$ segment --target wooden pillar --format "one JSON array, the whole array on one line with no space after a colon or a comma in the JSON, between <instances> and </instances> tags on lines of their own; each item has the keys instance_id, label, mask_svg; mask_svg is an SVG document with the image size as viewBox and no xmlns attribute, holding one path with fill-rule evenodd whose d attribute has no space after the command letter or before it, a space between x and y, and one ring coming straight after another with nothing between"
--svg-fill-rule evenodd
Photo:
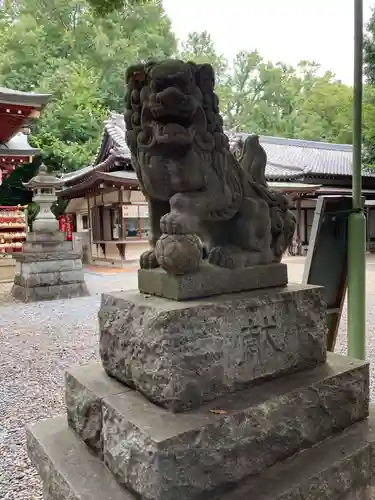
<instances>
[{"instance_id":1,"label":"wooden pillar","mask_svg":"<svg viewBox=\"0 0 375 500\"><path fill-rule=\"evenodd\" d=\"M140 207L138 204L137 208L138 220L138 238L141 239L142 239L142 230L140 214Z\"/></svg>"},{"instance_id":2,"label":"wooden pillar","mask_svg":"<svg viewBox=\"0 0 375 500\"><path fill-rule=\"evenodd\" d=\"M90 264L91 264L93 260L92 251L92 240L93 242L92 233L93 229L92 228L92 220L90 204L90 199L88 195L86 199L87 199L88 217L89 239L89 258Z\"/></svg>"},{"instance_id":3,"label":"wooden pillar","mask_svg":"<svg viewBox=\"0 0 375 500\"><path fill-rule=\"evenodd\" d=\"M301 255L301 238L300 234L301 214L301 199L299 195L297 195L296 203L297 215L296 239L297 247L297 255Z\"/></svg>"}]
</instances>

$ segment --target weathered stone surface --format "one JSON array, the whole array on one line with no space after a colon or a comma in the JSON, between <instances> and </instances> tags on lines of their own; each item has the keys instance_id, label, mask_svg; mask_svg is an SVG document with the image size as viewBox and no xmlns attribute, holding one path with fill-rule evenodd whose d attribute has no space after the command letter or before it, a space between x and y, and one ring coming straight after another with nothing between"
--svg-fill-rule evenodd
<instances>
[{"instance_id":1,"label":"weathered stone surface","mask_svg":"<svg viewBox=\"0 0 375 500\"><path fill-rule=\"evenodd\" d=\"M140 269L138 272L138 287L141 292L174 300L182 300L193 299L226 293L231 293L273 287L278 287L286 285L288 281L287 266L281 263L275 263L266 265L235 269L222 268L208 264L202 265L199 271L193 274L172 275L159 268L150 270Z\"/></svg>"},{"instance_id":2,"label":"weathered stone surface","mask_svg":"<svg viewBox=\"0 0 375 500\"><path fill-rule=\"evenodd\" d=\"M48 286L84 282L84 274L83 269L78 269L71 271L53 272L51 273L47 272L43 272L31 274L17 274L14 279L14 283L21 286L26 287Z\"/></svg>"},{"instance_id":3,"label":"weathered stone surface","mask_svg":"<svg viewBox=\"0 0 375 500\"><path fill-rule=\"evenodd\" d=\"M369 441L366 437L367 421L360 425L359 432L346 431L342 434L328 440L280 464L274 466L258 477L249 479L240 487L224 494L218 492L207 495L207 500L368 500L373 499L374 488L365 484L370 483L370 470ZM133 496L116 482L104 465L95 457L67 426L64 418L61 417L42 422L28 429L28 447L31 460L37 468L45 486L45 500L134 500Z\"/></svg>"},{"instance_id":4,"label":"weathered stone surface","mask_svg":"<svg viewBox=\"0 0 375 500\"><path fill-rule=\"evenodd\" d=\"M74 283L51 286L43 286L25 287L17 284L13 284L12 289L12 294L16 299L28 302L46 300L54 300L66 298L71 298L88 296L89 294L88 288L84 282Z\"/></svg>"},{"instance_id":5,"label":"weathered stone surface","mask_svg":"<svg viewBox=\"0 0 375 500\"><path fill-rule=\"evenodd\" d=\"M110 395L119 393L129 391L130 389L109 377L99 363L91 363L85 366L68 369L65 374L65 397L67 412L68 422L70 426L91 449L101 456L102 452L102 399Z\"/></svg>"},{"instance_id":6,"label":"weathered stone surface","mask_svg":"<svg viewBox=\"0 0 375 500\"><path fill-rule=\"evenodd\" d=\"M52 300L85 296L90 295L84 280L84 272L80 255L72 250L72 242L64 240L64 234L57 232L29 233L22 253L14 254L16 262L16 268L12 290L12 295L16 298L25 302L44 300Z\"/></svg>"},{"instance_id":7,"label":"weathered stone surface","mask_svg":"<svg viewBox=\"0 0 375 500\"><path fill-rule=\"evenodd\" d=\"M308 285L292 285L284 288L241 293L204 299L197 301L176 302L132 292L123 292L103 295L99 314L100 332L100 353L105 370L113 377L137 389L151 400L173 411L178 411L199 406L204 402L239 389L257 380L316 365L326 360L325 309L321 296L321 288Z\"/></svg>"},{"instance_id":8,"label":"weathered stone surface","mask_svg":"<svg viewBox=\"0 0 375 500\"><path fill-rule=\"evenodd\" d=\"M249 479L240 487L223 495L219 494L210 496L210 500L242 500L246 499L267 500L356 500L353 496L353 488L362 491L371 480L371 461L370 446L362 432L358 428L357 432L347 431L340 435L327 440L316 447L305 451L297 455L290 460L276 465L258 477ZM368 423L364 422L360 426L364 432ZM372 497L358 497L362 500Z\"/></svg>"},{"instance_id":9,"label":"weathered stone surface","mask_svg":"<svg viewBox=\"0 0 375 500\"><path fill-rule=\"evenodd\" d=\"M44 484L44 492L45 500L134 500L133 496L119 485L112 475L99 459L92 454L86 446L67 425L65 417L58 417L37 424L27 429L27 443L29 456L33 464L37 469Z\"/></svg>"},{"instance_id":10,"label":"weathered stone surface","mask_svg":"<svg viewBox=\"0 0 375 500\"><path fill-rule=\"evenodd\" d=\"M26 254L40 252L69 252L73 251L72 242L70 241L62 241L60 242L52 240L53 241L40 241L34 242L26 241L23 246L23 250Z\"/></svg>"},{"instance_id":11,"label":"weathered stone surface","mask_svg":"<svg viewBox=\"0 0 375 500\"><path fill-rule=\"evenodd\" d=\"M357 487L344 496L339 499L341 500L375 500L375 485L373 480L369 485L361 486Z\"/></svg>"},{"instance_id":12,"label":"weathered stone surface","mask_svg":"<svg viewBox=\"0 0 375 500\"><path fill-rule=\"evenodd\" d=\"M15 253L11 255L19 262L24 263L39 263L43 261L50 261L69 260L76 261L80 259L80 253L73 251L66 252L56 251L57 252L49 251L36 252L24 253Z\"/></svg>"},{"instance_id":13,"label":"weathered stone surface","mask_svg":"<svg viewBox=\"0 0 375 500\"><path fill-rule=\"evenodd\" d=\"M34 258L34 261L22 261L17 263L17 274L25 274L25 275L41 273L49 273L70 271L81 270L83 269L82 261L79 259L71 258L67 258L66 253L64 259L46 260L36 261Z\"/></svg>"},{"instance_id":14,"label":"weathered stone surface","mask_svg":"<svg viewBox=\"0 0 375 500\"><path fill-rule=\"evenodd\" d=\"M66 234L63 232L58 231L56 232L32 232L28 233L27 237L27 241L30 242L43 242L47 241L64 242L66 241ZM72 247L72 241L71 243L70 241L71 245Z\"/></svg>"},{"instance_id":15,"label":"weathered stone surface","mask_svg":"<svg viewBox=\"0 0 375 500\"><path fill-rule=\"evenodd\" d=\"M149 402L135 390L106 397L103 401L103 454L105 463L121 482L144 498L152 500L190 500L213 490L237 483L249 476L261 473L274 464L304 449L309 447L363 419L368 415L368 364L336 355L330 354L327 363L316 368L265 383L260 386L238 392L204 405L202 409L175 415Z\"/></svg>"}]
</instances>

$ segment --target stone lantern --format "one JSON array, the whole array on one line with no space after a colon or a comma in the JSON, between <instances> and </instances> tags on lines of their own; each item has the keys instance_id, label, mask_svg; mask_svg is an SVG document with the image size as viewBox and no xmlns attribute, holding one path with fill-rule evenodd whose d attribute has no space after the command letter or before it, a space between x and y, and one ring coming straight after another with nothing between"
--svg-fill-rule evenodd
<instances>
[{"instance_id":1,"label":"stone lantern","mask_svg":"<svg viewBox=\"0 0 375 500\"><path fill-rule=\"evenodd\" d=\"M40 209L33 223L33 232L57 232L59 228L58 226L58 222L51 210L51 206L57 199L56 191L63 186L63 181L52 175L48 174L47 169L45 165L41 165L37 175L31 179L28 183L24 183L25 187L33 192L33 201L39 205Z\"/></svg>"},{"instance_id":2,"label":"stone lantern","mask_svg":"<svg viewBox=\"0 0 375 500\"><path fill-rule=\"evenodd\" d=\"M17 268L12 289L12 295L18 299L26 302L44 300L51 300L84 296L89 294L84 278L84 272L80 252L74 249L73 241L66 241L64 233L59 231L59 224L51 210L52 204L57 200L56 191L62 187L63 181L54 176L47 173L47 168L43 164L39 169L38 174L28 182L23 185L33 192L33 202L39 203L40 209L33 223L33 230L27 234L27 238L23 245L23 251L13 254L17 264Z\"/></svg>"}]
</instances>

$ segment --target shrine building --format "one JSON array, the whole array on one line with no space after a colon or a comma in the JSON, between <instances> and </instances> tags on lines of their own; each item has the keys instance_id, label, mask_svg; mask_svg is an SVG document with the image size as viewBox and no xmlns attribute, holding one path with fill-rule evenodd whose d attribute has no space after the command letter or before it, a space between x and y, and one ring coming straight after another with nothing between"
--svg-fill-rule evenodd
<instances>
[{"instance_id":1,"label":"shrine building","mask_svg":"<svg viewBox=\"0 0 375 500\"><path fill-rule=\"evenodd\" d=\"M127 261L137 259L140 253L148 247L148 234L149 228L147 203L139 189L136 175L131 164L131 155L125 141L125 122L122 114L111 113L105 123L101 143L96 158L92 164L77 171L64 175L65 186L58 196L68 200L66 212L72 215L74 233L82 245L85 260L90 263L122 265ZM307 251L317 198L322 195L351 195L352 145L329 144L321 142L260 136L260 142L267 154L266 177L270 187L289 195L297 221L295 238L295 252L302 255ZM370 172L363 172L363 193L366 198L368 214L368 240L369 248L375 247L375 175ZM248 134L228 134L231 142L244 140Z\"/></svg>"}]
</instances>

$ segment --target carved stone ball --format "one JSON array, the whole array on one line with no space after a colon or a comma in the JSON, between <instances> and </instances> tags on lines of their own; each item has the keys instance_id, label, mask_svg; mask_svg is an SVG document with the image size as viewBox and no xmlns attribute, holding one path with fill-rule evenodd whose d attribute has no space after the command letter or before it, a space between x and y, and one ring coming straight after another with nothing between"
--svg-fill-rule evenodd
<instances>
[{"instance_id":1,"label":"carved stone ball","mask_svg":"<svg viewBox=\"0 0 375 500\"><path fill-rule=\"evenodd\" d=\"M159 265L169 273L175 275L190 274L196 272L199 268L202 259L203 249L200 239L195 234L181 234L171 235L165 234L160 237L156 244L155 251L155 255Z\"/></svg>"}]
</instances>

